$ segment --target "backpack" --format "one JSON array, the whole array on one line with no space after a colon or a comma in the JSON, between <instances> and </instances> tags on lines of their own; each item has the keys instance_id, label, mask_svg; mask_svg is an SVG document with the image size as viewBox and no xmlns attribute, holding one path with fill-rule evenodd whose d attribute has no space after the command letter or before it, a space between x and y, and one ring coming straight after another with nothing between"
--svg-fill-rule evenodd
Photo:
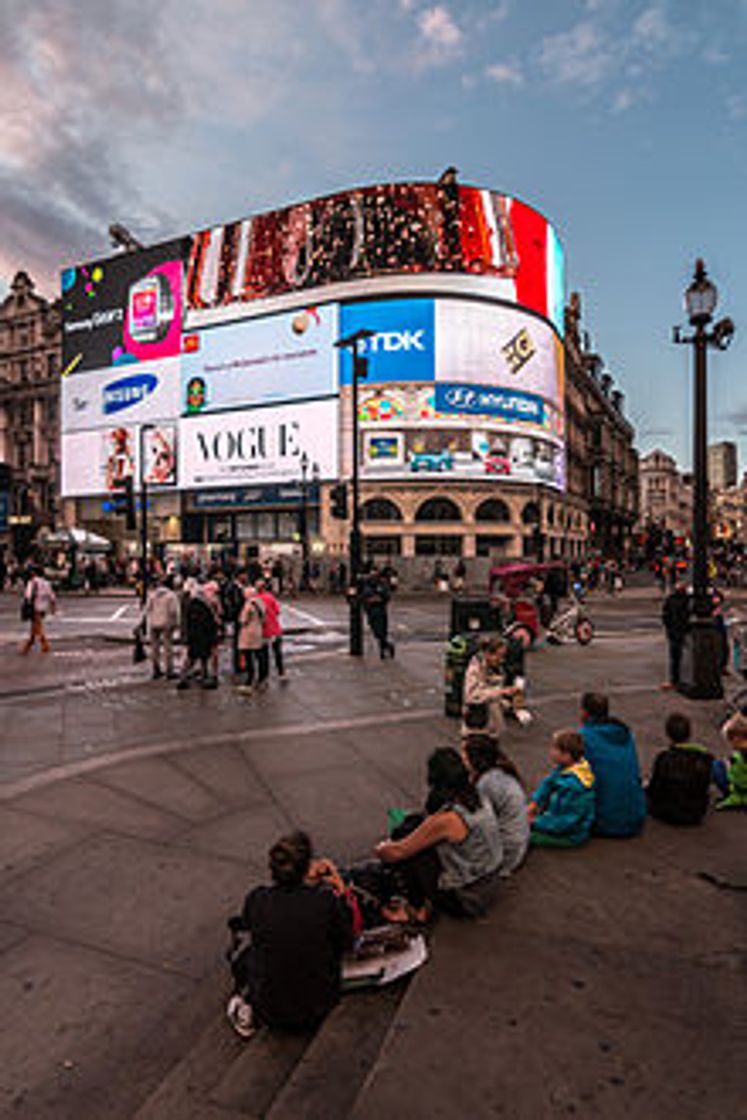
<instances>
[{"instance_id":1,"label":"backpack","mask_svg":"<svg viewBox=\"0 0 747 1120\"><path fill-rule=\"evenodd\" d=\"M241 612L244 602L244 595L243 590L240 585L232 581L225 586L222 595L223 611L225 620L229 622L236 622Z\"/></svg>"}]
</instances>

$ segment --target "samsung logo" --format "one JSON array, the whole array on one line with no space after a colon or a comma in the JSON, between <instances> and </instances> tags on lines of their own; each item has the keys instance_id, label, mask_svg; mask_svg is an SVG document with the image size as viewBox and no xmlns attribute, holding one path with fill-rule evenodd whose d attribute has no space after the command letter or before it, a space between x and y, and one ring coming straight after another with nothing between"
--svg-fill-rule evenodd
<instances>
[{"instance_id":1,"label":"samsung logo","mask_svg":"<svg viewBox=\"0 0 747 1120\"><path fill-rule=\"evenodd\" d=\"M103 392L103 413L107 415L119 412L139 403L155 391L158 384L158 378L151 374L139 374L120 379L105 386Z\"/></svg>"}]
</instances>

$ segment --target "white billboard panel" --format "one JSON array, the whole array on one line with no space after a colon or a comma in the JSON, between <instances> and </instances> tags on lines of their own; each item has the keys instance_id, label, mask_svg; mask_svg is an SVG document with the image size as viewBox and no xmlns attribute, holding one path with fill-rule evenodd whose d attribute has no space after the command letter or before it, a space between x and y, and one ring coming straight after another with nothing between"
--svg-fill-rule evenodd
<instances>
[{"instance_id":1,"label":"white billboard panel","mask_svg":"<svg viewBox=\"0 0 747 1120\"><path fill-rule=\"evenodd\" d=\"M136 491L140 483L140 443L143 451L145 480L149 487L171 488L177 485L177 427L175 422L149 425L141 435L140 426L123 426L64 433L62 437L62 495L69 497L81 497L116 493L126 478L132 478Z\"/></svg>"},{"instance_id":2,"label":"white billboard panel","mask_svg":"<svg viewBox=\"0 0 747 1120\"><path fill-rule=\"evenodd\" d=\"M301 457L306 454L310 473L316 464L321 479L337 478L338 472L339 413L337 398L296 404L252 409L181 419L179 427L179 484L186 489L201 489L258 482L269 483L301 479Z\"/></svg>"},{"instance_id":3,"label":"white billboard panel","mask_svg":"<svg viewBox=\"0 0 747 1120\"><path fill-rule=\"evenodd\" d=\"M119 423L128 426L145 421L174 421L179 417L180 359L176 357L163 359L157 362L120 366L83 373L61 379L61 424L63 433L113 427Z\"/></svg>"},{"instance_id":4,"label":"white billboard panel","mask_svg":"<svg viewBox=\"0 0 747 1120\"><path fill-rule=\"evenodd\" d=\"M182 414L189 415L330 395L337 391L337 351L333 348L337 335L337 305L332 304L210 328L184 335L182 374Z\"/></svg>"}]
</instances>

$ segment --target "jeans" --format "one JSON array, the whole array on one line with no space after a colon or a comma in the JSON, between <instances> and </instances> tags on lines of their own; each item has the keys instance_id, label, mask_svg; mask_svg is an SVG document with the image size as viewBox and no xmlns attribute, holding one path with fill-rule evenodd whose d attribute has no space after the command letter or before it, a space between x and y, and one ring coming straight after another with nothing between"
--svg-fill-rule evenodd
<instances>
[{"instance_id":1,"label":"jeans","mask_svg":"<svg viewBox=\"0 0 747 1120\"><path fill-rule=\"evenodd\" d=\"M163 651L166 665L166 674L173 675L173 631L169 628L151 628L151 655L153 668L155 672L161 673L161 656Z\"/></svg>"},{"instance_id":2,"label":"jeans","mask_svg":"<svg viewBox=\"0 0 747 1120\"><path fill-rule=\"evenodd\" d=\"M668 636L669 656L669 677L671 685L678 686L680 682L680 676L682 656L684 644L684 638L679 636L675 638Z\"/></svg>"}]
</instances>

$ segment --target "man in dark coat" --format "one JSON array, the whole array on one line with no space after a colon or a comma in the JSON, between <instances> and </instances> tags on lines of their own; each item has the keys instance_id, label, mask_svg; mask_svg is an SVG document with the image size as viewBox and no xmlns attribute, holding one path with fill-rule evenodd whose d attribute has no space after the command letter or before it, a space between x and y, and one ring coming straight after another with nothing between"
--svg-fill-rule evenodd
<instances>
[{"instance_id":1,"label":"man in dark coat","mask_svg":"<svg viewBox=\"0 0 747 1120\"><path fill-rule=\"evenodd\" d=\"M363 609L372 632L378 643L381 658L394 657L395 648L388 636L388 604L390 596L390 586L388 581L377 568L373 567L362 578L360 585L360 596Z\"/></svg>"},{"instance_id":2,"label":"man in dark coat","mask_svg":"<svg viewBox=\"0 0 747 1120\"><path fill-rule=\"evenodd\" d=\"M666 597L662 609L662 620L666 633L669 649L669 681L661 686L665 688L678 688L680 681L680 674L682 654L685 638L689 627L691 608L690 597L684 584L678 583L670 594Z\"/></svg>"}]
</instances>

